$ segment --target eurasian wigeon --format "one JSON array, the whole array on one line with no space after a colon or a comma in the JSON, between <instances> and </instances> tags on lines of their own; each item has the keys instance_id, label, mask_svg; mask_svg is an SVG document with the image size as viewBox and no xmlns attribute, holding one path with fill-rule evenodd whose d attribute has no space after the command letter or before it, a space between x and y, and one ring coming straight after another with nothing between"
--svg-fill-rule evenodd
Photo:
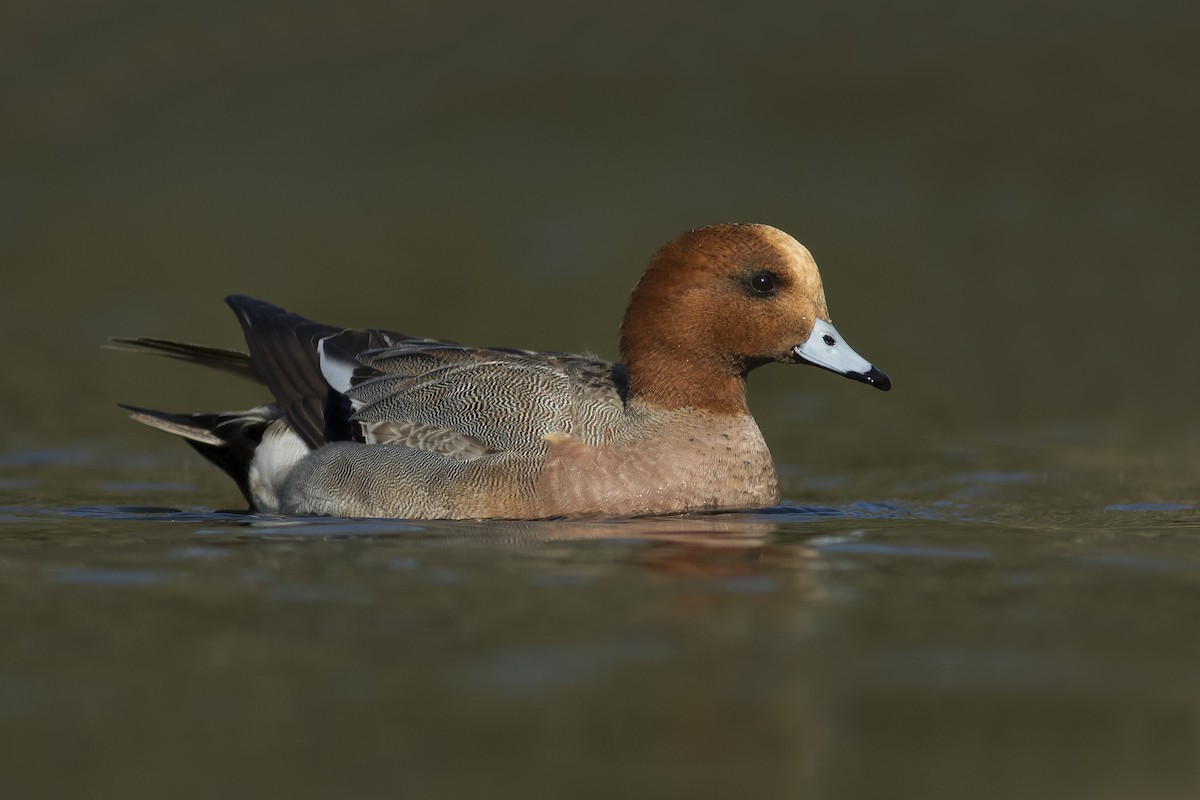
<instances>
[{"instance_id":1,"label":"eurasian wigeon","mask_svg":"<svg viewBox=\"0 0 1200 800\"><path fill-rule=\"evenodd\" d=\"M809 251L786 233L762 224L722 224L691 230L658 251L633 291L620 331L621 365L582 355L471 347L376 329L346 329L317 323L244 295L226 298L242 325L250 354L154 339L113 339L120 344L213 367L265 384L275 402L243 412L174 414L127 406L135 420L178 435L233 478L253 510L266 513L362 517L531 519L576 515L624 516L764 507L779 502L775 465L745 400L747 372L768 362L809 363L888 391L890 378L848 347L830 322L819 271Z\"/></svg>"}]
</instances>

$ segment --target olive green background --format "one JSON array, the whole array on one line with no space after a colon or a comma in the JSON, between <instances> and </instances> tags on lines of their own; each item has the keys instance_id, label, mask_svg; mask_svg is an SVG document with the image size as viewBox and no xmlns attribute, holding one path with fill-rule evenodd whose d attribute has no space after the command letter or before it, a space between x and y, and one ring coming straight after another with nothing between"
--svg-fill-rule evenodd
<instances>
[{"instance_id":1,"label":"olive green background","mask_svg":"<svg viewBox=\"0 0 1200 800\"><path fill-rule=\"evenodd\" d=\"M893 374L897 390L887 399L809 372L773 368L755 377L752 397L802 389L846 407L838 422L880 415L886 426L951 426L962 432L1006 426L1088 422L1171 431L1194 426L1197 184L1197 26L1177 5L856 3L821 9L800 4L616 3L593 7L538 3L277 4L210 3L199 6L82 2L10 8L0 31L2 195L0 321L8 347L4 413L25 436L70 438L122 428L110 405L120 399L175 408L244 402L247 389L196 388L213 381L95 350L108 335L160 335L237 346L237 328L219 299L231 291L258 295L327 322L396 328L469 342L615 353L615 331L629 290L652 251L687 228L718 221L762 221L784 228L810 247L823 268L835 323L857 350Z\"/></svg>"}]
</instances>

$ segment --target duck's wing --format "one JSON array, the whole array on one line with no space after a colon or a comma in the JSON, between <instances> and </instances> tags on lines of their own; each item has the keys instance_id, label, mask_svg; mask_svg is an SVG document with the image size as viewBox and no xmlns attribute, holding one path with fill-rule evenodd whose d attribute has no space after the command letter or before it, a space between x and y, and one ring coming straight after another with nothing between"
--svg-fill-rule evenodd
<instances>
[{"instance_id":1,"label":"duck's wing","mask_svg":"<svg viewBox=\"0 0 1200 800\"><path fill-rule=\"evenodd\" d=\"M588 356L494 348L476 348L379 329L349 329L318 323L267 302L238 294L225 298L241 325L249 353L153 339L116 339L124 348L152 352L222 370L264 384L273 396L277 412L308 447L316 449L332 441L352 440L372 444L403 445L468 461L490 453L539 450L549 434L569 434L590 441L602 440L623 412L627 381L623 366Z\"/></svg>"},{"instance_id":2,"label":"duck's wing","mask_svg":"<svg viewBox=\"0 0 1200 800\"><path fill-rule=\"evenodd\" d=\"M325 381L346 401L344 420L354 431L353 439L376 444L400 444L465 460L500 452L534 452L544 447L547 435L568 434L592 441L602 440L623 413L626 382L623 366L587 356L506 349L473 348L434 340L408 338L393 341L386 347L355 351L359 341L353 336L340 334L321 339L318 352ZM381 332L382 339L394 335Z\"/></svg>"},{"instance_id":3,"label":"duck's wing","mask_svg":"<svg viewBox=\"0 0 1200 800\"><path fill-rule=\"evenodd\" d=\"M329 388L321 373L317 352L318 341L323 337L346 332L341 328L318 323L269 303L242 295L231 295L225 299L241 325L251 360L260 379L275 398L276 404L294 431L311 447L318 447L326 443L324 413Z\"/></svg>"},{"instance_id":4,"label":"duck's wing","mask_svg":"<svg viewBox=\"0 0 1200 800\"><path fill-rule=\"evenodd\" d=\"M436 346L457 347L452 343L425 339L382 329L347 329L316 322L270 303L241 295L231 295L225 299L240 322L249 351L249 357L258 378L271 392L279 409L293 430L311 447L316 448L332 441L360 438L346 419L349 403L331 387L322 371L319 347L322 341L334 338L350 353L367 352L403 343Z\"/></svg>"}]
</instances>

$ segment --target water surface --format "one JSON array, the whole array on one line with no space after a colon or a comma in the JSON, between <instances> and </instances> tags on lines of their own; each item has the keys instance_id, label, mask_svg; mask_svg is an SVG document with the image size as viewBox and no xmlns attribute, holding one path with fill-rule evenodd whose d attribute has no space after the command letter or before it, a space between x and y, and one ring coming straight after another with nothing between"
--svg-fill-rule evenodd
<instances>
[{"instance_id":1,"label":"water surface","mask_svg":"<svg viewBox=\"0 0 1200 800\"><path fill-rule=\"evenodd\" d=\"M165 441L162 449L88 448L6 454L0 476L0 622L7 636L0 662L0 730L4 731L4 773L52 794L209 796L231 792L267 796L604 796L629 790L709 796L881 796L900 783L911 797L1185 797L1199 788L1200 640L1192 634L1200 595L1200 520L1194 495L1170 476L1172 453L1160 452L1162 474L1114 473L1086 443L1054 459L982 468L983 453L959 453L919 470L856 477L852 458L809 478L804 464L784 462L785 495L828 497L821 505L791 502L769 511L646 520L470 523L264 518L212 510L237 494Z\"/></svg>"}]
</instances>

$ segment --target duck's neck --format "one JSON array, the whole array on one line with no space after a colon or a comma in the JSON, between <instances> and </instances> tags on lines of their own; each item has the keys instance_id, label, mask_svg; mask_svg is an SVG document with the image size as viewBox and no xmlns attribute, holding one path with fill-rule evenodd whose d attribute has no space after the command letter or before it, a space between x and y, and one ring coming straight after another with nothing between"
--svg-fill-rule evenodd
<instances>
[{"instance_id":1,"label":"duck's neck","mask_svg":"<svg viewBox=\"0 0 1200 800\"><path fill-rule=\"evenodd\" d=\"M630 404L671 410L694 409L725 415L749 415L745 394L745 376L749 367L728 353L712 323L713 314L702 296L698 301L691 279L697 268L692 262L695 253L681 251L679 243L672 243L661 249L651 261L632 293L620 330L620 347L628 377L628 400Z\"/></svg>"},{"instance_id":2,"label":"duck's neck","mask_svg":"<svg viewBox=\"0 0 1200 800\"><path fill-rule=\"evenodd\" d=\"M654 326L632 321L628 315L622 328L621 349L628 376L628 402L635 406L646 406L668 410L693 409L724 415L749 415L745 392L745 369L731 360L672 341L669 332L655 331Z\"/></svg>"}]
</instances>

